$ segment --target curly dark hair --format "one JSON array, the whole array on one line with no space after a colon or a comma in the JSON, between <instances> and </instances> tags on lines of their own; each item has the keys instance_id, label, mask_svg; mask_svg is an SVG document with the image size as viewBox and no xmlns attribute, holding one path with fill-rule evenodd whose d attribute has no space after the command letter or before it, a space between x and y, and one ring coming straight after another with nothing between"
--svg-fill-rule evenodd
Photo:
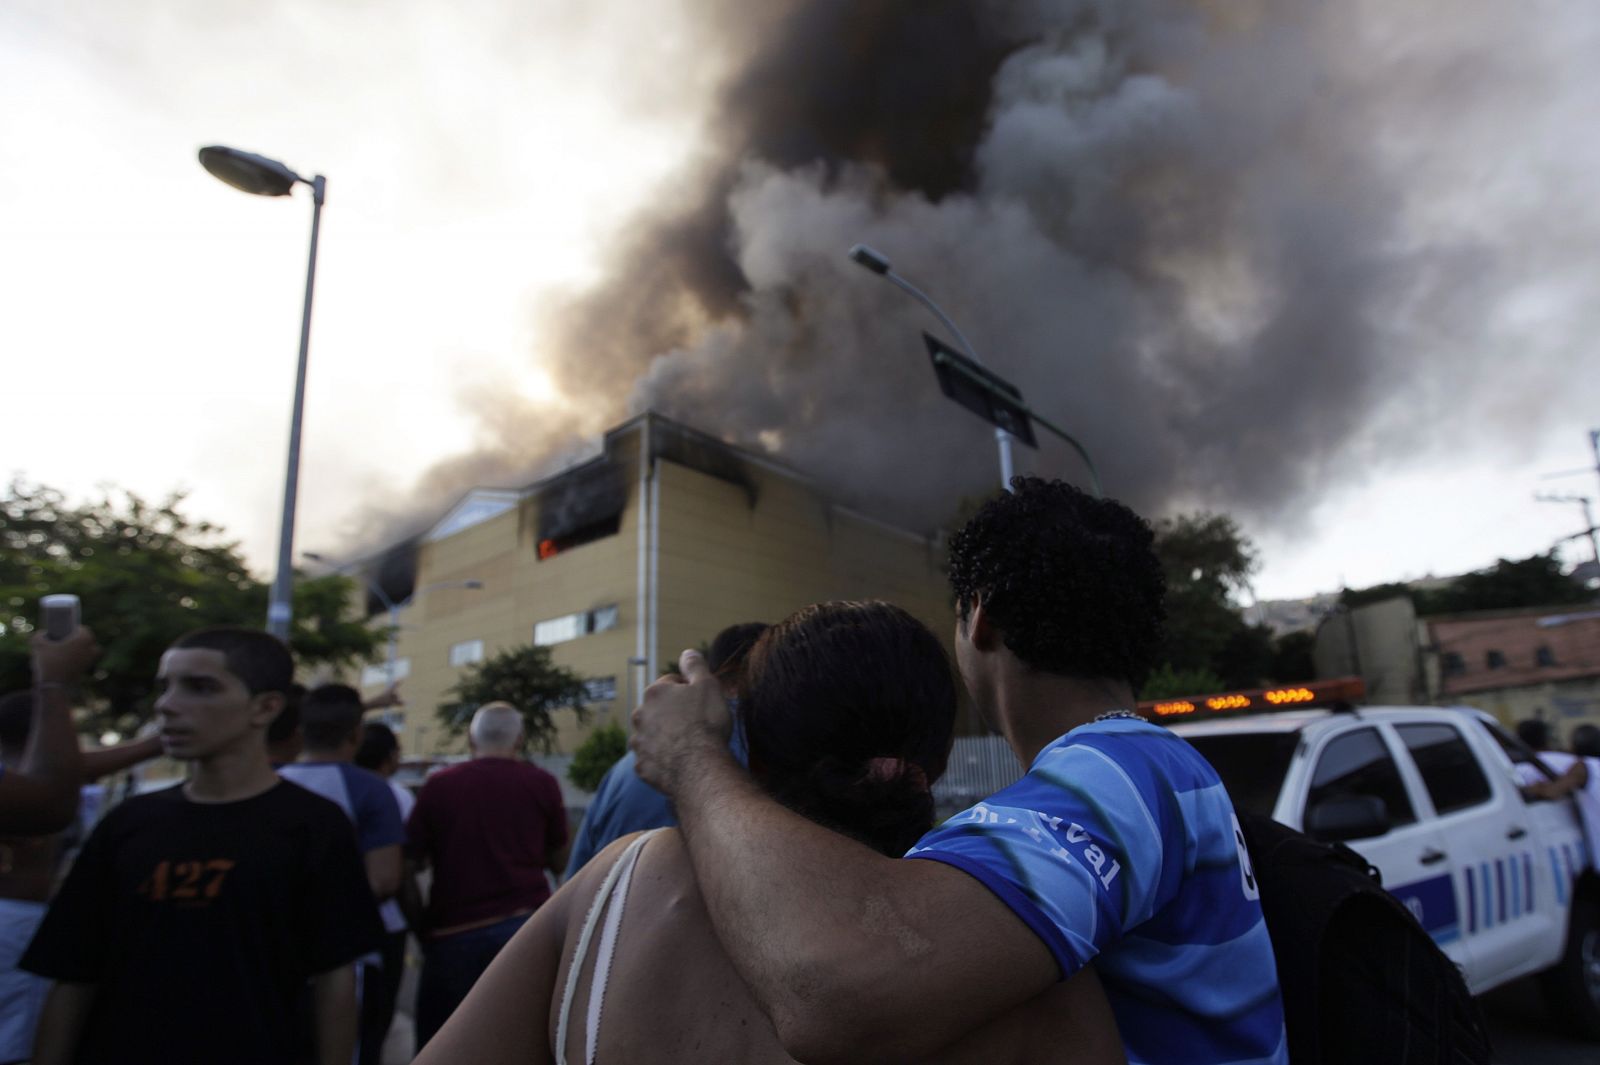
<instances>
[{"instance_id":1,"label":"curly dark hair","mask_svg":"<svg viewBox=\"0 0 1600 1065\"><path fill-rule=\"evenodd\" d=\"M1153 548L1154 534L1149 524L1121 502L1091 496L1063 482L1020 476L1012 480L1013 491L990 500L951 540L948 574L959 617L964 624L974 603L980 604L1008 647L1029 667L1071 677L1125 679L1137 685L1155 664L1165 621L1165 577Z\"/></svg>"}]
</instances>

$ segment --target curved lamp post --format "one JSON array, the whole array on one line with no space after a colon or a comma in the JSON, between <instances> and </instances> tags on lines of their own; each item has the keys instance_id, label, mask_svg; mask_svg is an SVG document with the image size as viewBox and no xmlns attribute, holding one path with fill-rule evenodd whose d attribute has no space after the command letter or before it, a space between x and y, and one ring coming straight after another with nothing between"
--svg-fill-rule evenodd
<instances>
[{"instance_id":1,"label":"curved lamp post","mask_svg":"<svg viewBox=\"0 0 1600 1065\"><path fill-rule=\"evenodd\" d=\"M851 248L848 254L850 259L869 271L884 277L925 306L954 336L966 355L980 366L984 365L972 346L955 324L935 302L919 289L894 271L888 258L865 244L858 243ZM1012 435L997 426L995 430L1003 489L1010 492L1013 473Z\"/></svg>"},{"instance_id":2,"label":"curved lamp post","mask_svg":"<svg viewBox=\"0 0 1600 1065\"><path fill-rule=\"evenodd\" d=\"M276 571L268 609L267 630L286 641L292 617L291 595L293 542L308 345L321 209L325 198L326 179L321 174L307 180L279 161L224 146L210 146L199 149L199 160L208 172L227 184L250 194L270 196L287 196L296 184L307 184L313 191L313 216L304 303Z\"/></svg>"},{"instance_id":3,"label":"curved lamp post","mask_svg":"<svg viewBox=\"0 0 1600 1065\"><path fill-rule=\"evenodd\" d=\"M988 373L972 346L954 323L931 298L894 271L887 257L867 245L858 243L849 250L848 257L864 268L887 279L924 305L949 329L963 349L967 358ZM1019 394L1004 397L1007 404L1020 413L1050 430L1075 449L1087 467L1095 497L1104 497L1097 470L1086 449L1066 431L1021 405ZM997 426L995 433L999 454L1003 489L1012 491L1012 434ZM969 380L978 387L992 392L996 391L993 383L984 380L973 370L957 365L954 371ZM929 344L938 343L929 337Z\"/></svg>"}]
</instances>

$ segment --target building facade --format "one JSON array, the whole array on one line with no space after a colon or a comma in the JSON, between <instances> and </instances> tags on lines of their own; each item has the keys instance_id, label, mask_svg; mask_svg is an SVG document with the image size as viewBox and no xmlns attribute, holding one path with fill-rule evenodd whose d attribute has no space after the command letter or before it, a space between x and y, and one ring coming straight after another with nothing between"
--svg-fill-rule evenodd
<instances>
[{"instance_id":1,"label":"building facade","mask_svg":"<svg viewBox=\"0 0 1600 1065\"><path fill-rule=\"evenodd\" d=\"M1351 609L1340 608L1328 615L1317 631L1314 653L1319 678L1353 674L1365 680L1369 704L1467 705L1490 712L1509 727L1526 718L1545 719L1564 736L1578 723L1600 724L1600 608L1550 607L1417 617L1409 597L1400 596Z\"/></svg>"},{"instance_id":2,"label":"building facade","mask_svg":"<svg viewBox=\"0 0 1600 1065\"><path fill-rule=\"evenodd\" d=\"M1600 608L1553 607L1510 611L1490 611L1430 618L1423 622L1428 636L1423 663L1427 685L1439 703L1474 706L1489 712L1509 726L1525 718L1545 719L1564 740L1573 726L1584 723L1600 725Z\"/></svg>"},{"instance_id":3,"label":"building facade","mask_svg":"<svg viewBox=\"0 0 1600 1065\"><path fill-rule=\"evenodd\" d=\"M726 625L747 621L775 622L807 603L831 599L882 598L903 606L949 644L953 622L939 537L911 533L836 504L801 474L661 416L645 413L604 434L600 455L523 489L475 489L423 535L363 562L360 574L402 607L394 671L407 705L386 718L398 731L406 756L460 752L465 741L442 728L436 711L465 668L498 652L531 643L549 647L555 661L585 677L590 695L588 722L579 723L571 711L558 712L556 751L569 753L596 724L610 720L624 724L641 691L688 647L703 646ZM364 695L375 695L390 681L389 664L365 668L360 679Z\"/></svg>"}]
</instances>

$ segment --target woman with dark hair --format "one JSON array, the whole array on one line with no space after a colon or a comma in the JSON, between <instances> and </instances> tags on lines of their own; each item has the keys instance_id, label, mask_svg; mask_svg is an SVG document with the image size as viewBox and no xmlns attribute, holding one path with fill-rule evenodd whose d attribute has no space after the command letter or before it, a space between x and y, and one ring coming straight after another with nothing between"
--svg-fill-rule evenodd
<instances>
[{"instance_id":1,"label":"woman with dark hair","mask_svg":"<svg viewBox=\"0 0 1600 1065\"><path fill-rule=\"evenodd\" d=\"M465 1001L415 1061L419 1065L462 1061L485 1062L790 1062L766 1017L722 950L707 917L686 848L676 828L621 838L600 854L538 910L479 980ZM957 690L949 662L937 638L904 610L882 602L834 602L807 607L767 631L751 652L740 703L753 777L778 800L810 819L899 856L931 827L934 807L929 785L943 772L952 742ZM947 1063L1124 1062L1114 1019L1091 967L1025 1005L971 1033L935 1059ZM867 913L890 949L902 949L894 913Z\"/></svg>"}]
</instances>

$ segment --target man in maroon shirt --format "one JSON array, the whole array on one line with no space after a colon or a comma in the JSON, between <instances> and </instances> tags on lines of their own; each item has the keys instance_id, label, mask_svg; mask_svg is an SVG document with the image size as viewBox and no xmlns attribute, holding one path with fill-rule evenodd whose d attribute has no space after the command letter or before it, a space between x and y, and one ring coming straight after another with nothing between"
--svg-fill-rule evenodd
<instances>
[{"instance_id":1,"label":"man in maroon shirt","mask_svg":"<svg viewBox=\"0 0 1600 1065\"><path fill-rule=\"evenodd\" d=\"M408 852L419 868L431 865L434 879L419 932L424 952L416 1008L416 1045L419 1052L470 990L474 982L531 913L551 895L546 872L563 869L568 838L566 816L558 782L551 774L520 759L524 735L521 714L507 703L486 704L475 713L468 732L473 759L428 777L407 824Z\"/></svg>"}]
</instances>

